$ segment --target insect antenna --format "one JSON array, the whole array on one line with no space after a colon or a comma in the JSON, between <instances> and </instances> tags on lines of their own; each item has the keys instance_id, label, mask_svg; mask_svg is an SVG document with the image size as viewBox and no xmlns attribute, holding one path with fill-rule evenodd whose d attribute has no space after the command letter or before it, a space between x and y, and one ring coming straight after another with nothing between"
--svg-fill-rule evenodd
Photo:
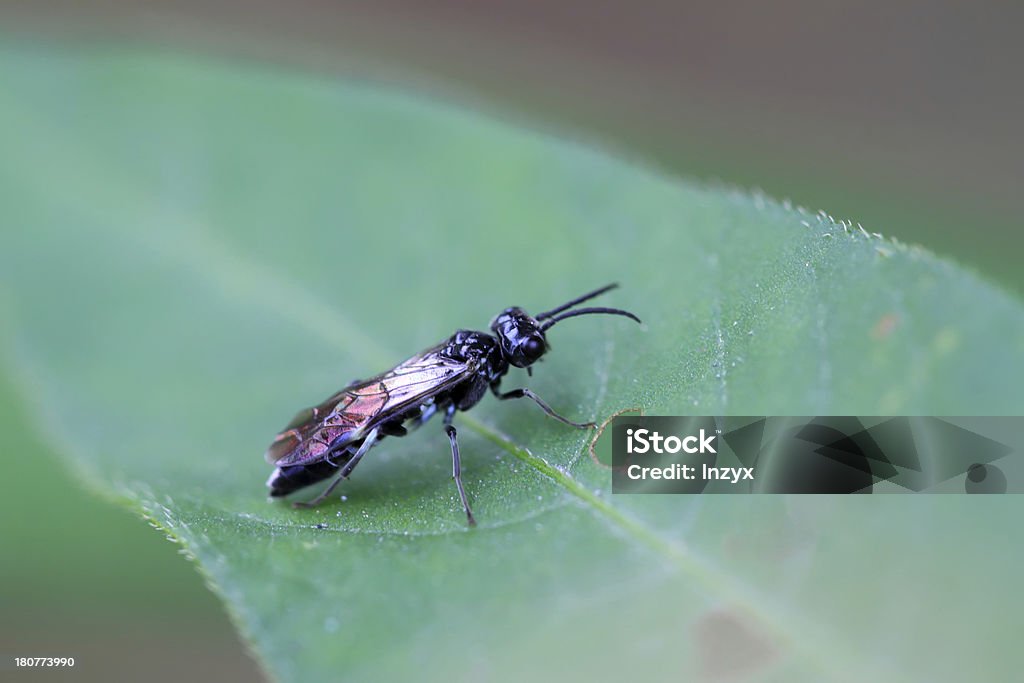
<instances>
[{"instance_id":1,"label":"insect antenna","mask_svg":"<svg viewBox=\"0 0 1024 683\"><path fill-rule=\"evenodd\" d=\"M618 283L613 283L606 286L583 295L569 302L549 311L540 314L534 317L537 320L543 320L553 316L586 301L596 297L619 286Z\"/></svg>"},{"instance_id":2,"label":"insect antenna","mask_svg":"<svg viewBox=\"0 0 1024 683\"><path fill-rule=\"evenodd\" d=\"M553 317L540 326L541 331L545 331L558 322L565 319L581 315L592 314L607 314L618 315L630 318L640 324L641 320L634 314L624 310L620 309L600 307L592 307L573 310Z\"/></svg>"}]
</instances>

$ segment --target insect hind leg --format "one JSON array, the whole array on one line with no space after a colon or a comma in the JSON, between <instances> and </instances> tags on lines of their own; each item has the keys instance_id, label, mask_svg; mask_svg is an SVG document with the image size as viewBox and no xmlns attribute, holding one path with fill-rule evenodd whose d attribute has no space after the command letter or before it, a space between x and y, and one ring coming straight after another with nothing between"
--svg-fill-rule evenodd
<instances>
[{"instance_id":1,"label":"insect hind leg","mask_svg":"<svg viewBox=\"0 0 1024 683\"><path fill-rule=\"evenodd\" d=\"M293 508L297 508L306 509L315 507L325 500L342 481L348 477L365 454L374 445L377 440L378 434L378 429L373 429L365 438L362 444L355 454L342 468L336 477L324 491L310 501L297 501L292 503Z\"/></svg>"}]
</instances>

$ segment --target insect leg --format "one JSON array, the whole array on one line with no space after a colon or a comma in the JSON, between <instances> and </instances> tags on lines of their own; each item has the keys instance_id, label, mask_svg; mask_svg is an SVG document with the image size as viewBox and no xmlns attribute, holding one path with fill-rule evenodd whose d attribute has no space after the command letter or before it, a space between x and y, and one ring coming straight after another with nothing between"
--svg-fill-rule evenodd
<instances>
[{"instance_id":1,"label":"insect leg","mask_svg":"<svg viewBox=\"0 0 1024 683\"><path fill-rule=\"evenodd\" d=\"M444 423L444 427L450 441L452 454L453 468L453 475L467 518L468 525L472 527L477 525L468 502L461 478L461 468L459 450L457 439L457 432L454 426L450 425L455 412L455 408L453 404L448 410L445 416Z\"/></svg>"},{"instance_id":2,"label":"insect leg","mask_svg":"<svg viewBox=\"0 0 1024 683\"><path fill-rule=\"evenodd\" d=\"M563 423L577 428L584 429L594 428L596 425L592 422L580 423L574 422L558 414L544 401L529 389L525 388L516 389L503 393L499 392L498 385L499 384L495 383L491 385L491 390L499 400L505 400L516 399L525 397L532 400L549 416L558 420Z\"/></svg>"},{"instance_id":3,"label":"insect leg","mask_svg":"<svg viewBox=\"0 0 1024 683\"><path fill-rule=\"evenodd\" d=\"M293 508L311 508L316 506L325 500L340 483L343 480L347 478L364 455L373 446L377 439L378 429L373 429L365 438L360 447L355 454L344 466L331 484L320 494L310 501L299 501L293 502Z\"/></svg>"}]
</instances>

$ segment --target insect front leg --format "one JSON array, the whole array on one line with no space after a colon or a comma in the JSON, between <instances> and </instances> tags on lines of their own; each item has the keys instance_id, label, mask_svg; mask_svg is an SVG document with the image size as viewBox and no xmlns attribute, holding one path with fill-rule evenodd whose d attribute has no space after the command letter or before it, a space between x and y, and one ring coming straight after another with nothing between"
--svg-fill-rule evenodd
<instances>
[{"instance_id":1,"label":"insect front leg","mask_svg":"<svg viewBox=\"0 0 1024 683\"><path fill-rule=\"evenodd\" d=\"M530 399L536 403L547 415L558 420L563 423L577 428L584 429L594 428L596 425L592 422L580 423L574 422L558 414L544 401L529 389L525 388L516 389L503 393L499 391L499 382L495 381L490 386L492 393L500 400L505 400L516 399L525 397Z\"/></svg>"},{"instance_id":2,"label":"insect front leg","mask_svg":"<svg viewBox=\"0 0 1024 683\"><path fill-rule=\"evenodd\" d=\"M379 430L375 428L368 433L360 447L355 454L342 468L332 483L320 494L310 501L299 501L293 502L293 508L312 508L318 505L329 496L332 492L342 481L348 477L365 454L376 442Z\"/></svg>"},{"instance_id":3,"label":"insect front leg","mask_svg":"<svg viewBox=\"0 0 1024 683\"><path fill-rule=\"evenodd\" d=\"M456 409L453 403L447 410L444 420L444 427L450 441L453 465L453 475L467 518L468 525L472 527L477 525L468 502L461 478L461 468L459 450L457 439L457 432L455 428L451 423Z\"/></svg>"}]
</instances>

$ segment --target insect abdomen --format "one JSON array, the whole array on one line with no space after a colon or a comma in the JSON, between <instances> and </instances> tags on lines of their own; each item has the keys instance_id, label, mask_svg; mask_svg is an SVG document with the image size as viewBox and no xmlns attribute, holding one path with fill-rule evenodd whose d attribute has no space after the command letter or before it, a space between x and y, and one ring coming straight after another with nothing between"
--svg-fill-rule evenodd
<instances>
[{"instance_id":1,"label":"insect abdomen","mask_svg":"<svg viewBox=\"0 0 1024 683\"><path fill-rule=\"evenodd\" d=\"M266 485L270 487L270 498L281 498L309 485L328 478L338 471L338 464L322 460L321 462L304 465L292 465L276 468L267 480Z\"/></svg>"},{"instance_id":2,"label":"insect abdomen","mask_svg":"<svg viewBox=\"0 0 1024 683\"><path fill-rule=\"evenodd\" d=\"M279 467L274 470L267 482L271 497L283 497L293 492L331 477L349 460L348 453L344 453L342 458L336 458L332 461L324 460L310 464Z\"/></svg>"}]
</instances>

